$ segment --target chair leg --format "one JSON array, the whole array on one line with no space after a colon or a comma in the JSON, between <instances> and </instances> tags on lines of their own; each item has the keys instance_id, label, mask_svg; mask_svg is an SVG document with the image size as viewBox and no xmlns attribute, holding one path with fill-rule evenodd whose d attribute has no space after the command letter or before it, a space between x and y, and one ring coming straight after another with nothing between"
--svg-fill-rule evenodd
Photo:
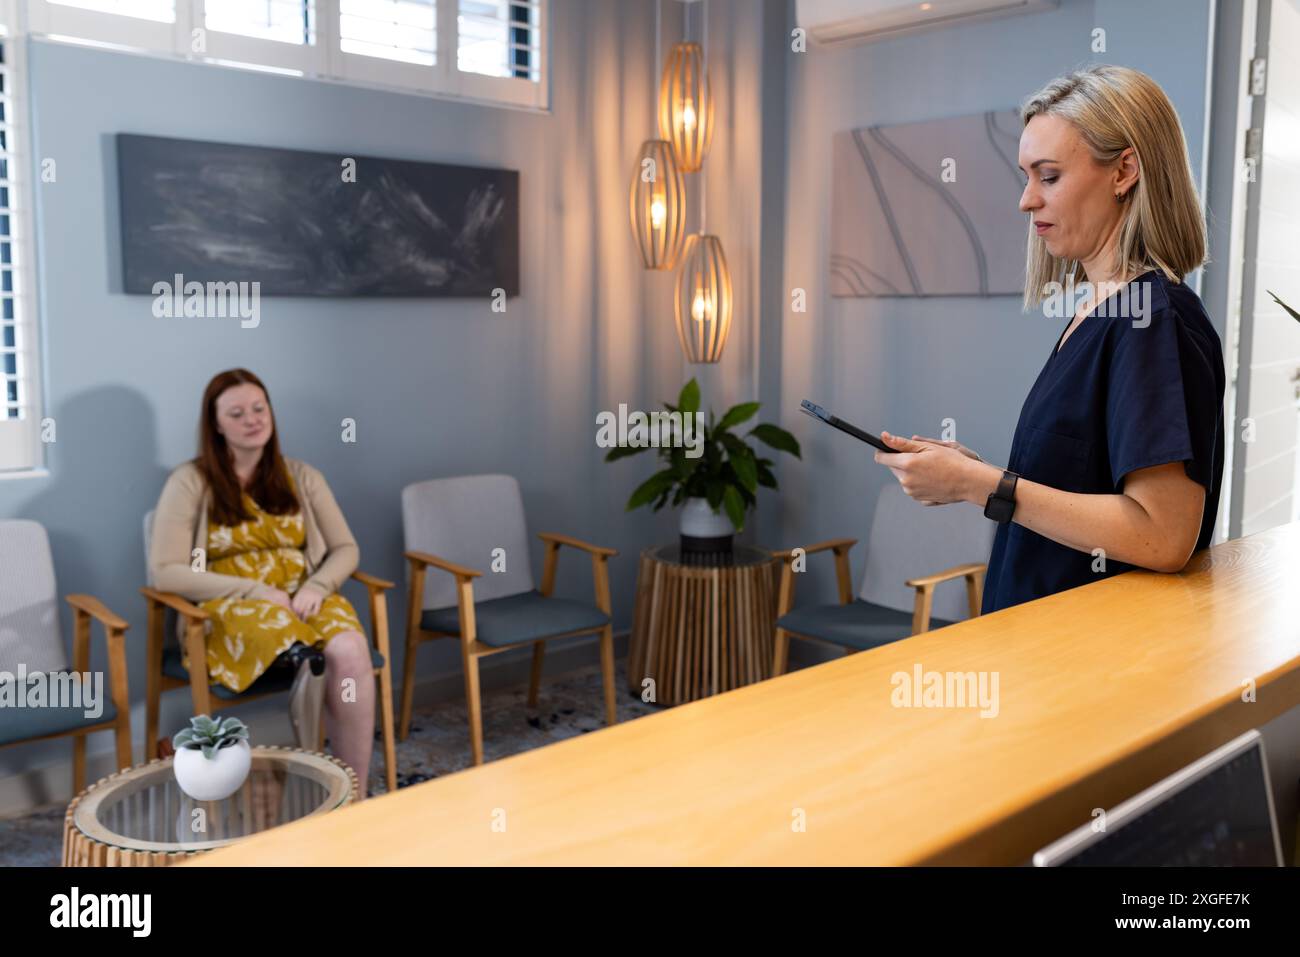
<instances>
[{"instance_id":1,"label":"chair leg","mask_svg":"<svg viewBox=\"0 0 1300 957\"><path fill-rule=\"evenodd\" d=\"M203 714L212 715L210 688L205 684L200 687L195 683L195 679L191 677L191 691L192 705L195 715Z\"/></svg>"},{"instance_id":2,"label":"chair leg","mask_svg":"<svg viewBox=\"0 0 1300 957\"><path fill-rule=\"evenodd\" d=\"M118 713L115 728L115 738L118 770L124 770L132 766L133 762L130 728L130 719L129 710L123 710Z\"/></svg>"},{"instance_id":3,"label":"chair leg","mask_svg":"<svg viewBox=\"0 0 1300 957\"><path fill-rule=\"evenodd\" d=\"M397 763L395 751L393 703L391 673L387 664L379 670L379 688L381 728L384 750L384 756L387 791L391 793L397 791Z\"/></svg>"},{"instance_id":4,"label":"chair leg","mask_svg":"<svg viewBox=\"0 0 1300 957\"><path fill-rule=\"evenodd\" d=\"M469 720L472 755L472 763L476 766L482 765L484 760L483 737L478 658L470 653L469 649L462 645L462 653L466 692L466 702Z\"/></svg>"},{"instance_id":5,"label":"chair leg","mask_svg":"<svg viewBox=\"0 0 1300 957\"><path fill-rule=\"evenodd\" d=\"M544 641L535 641L533 645L533 651L528 700L528 707L537 708L539 690L543 667L545 645Z\"/></svg>"},{"instance_id":6,"label":"chair leg","mask_svg":"<svg viewBox=\"0 0 1300 957\"><path fill-rule=\"evenodd\" d=\"M146 721L142 760L146 763L158 757L158 739L160 716L160 701L162 690L162 655L165 620L164 609L151 598L148 603L147 619L146 678Z\"/></svg>"},{"instance_id":7,"label":"chair leg","mask_svg":"<svg viewBox=\"0 0 1300 957\"><path fill-rule=\"evenodd\" d=\"M206 714L212 716L210 681L206 664L206 646L202 622L190 622L186 629L185 637L192 704L194 715Z\"/></svg>"},{"instance_id":8,"label":"chair leg","mask_svg":"<svg viewBox=\"0 0 1300 957\"><path fill-rule=\"evenodd\" d=\"M160 718L160 700L161 694L160 683L156 681L150 681L146 696L146 716L143 761L146 763L158 757L158 737Z\"/></svg>"},{"instance_id":9,"label":"chair leg","mask_svg":"<svg viewBox=\"0 0 1300 957\"><path fill-rule=\"evenodd\" d=\"M611 726L617 723L615 686L615 661L612 631L612 623L602 629L600 637L600 649L606 711L606 724Z\"/></svg>"},{"instance_id":10,"label":"chair leg","mask_svg":"<svg viewBox=\"0 0 1300 957\"><path fill-rule=\"evenodd\" d=\"M785 629L777 628L775 632L775 648L774 652L773 677L784 674L788 666L788 656L790 640L790 634Z\"/></svg>"},{"instance_id":11,"label":"chair leg","mask_svg":"<svg viewBox=\"0 0 1300 957\"><path fill-rule=\"evenodd\" d=\"M413 634L408 634L406 644L403 673L400 713L400 726L397 739L405 741L409 735L412 716L415 672L416 651L418 647L418 642Z\"/></svg>"},{"instance_id":12,"label":"chair leg","mask_svg":"<svg viewBox=\"0 0 1300 957\"><path fill-rule=\"evenodd\" d=\"M74 737L73 748L73 790L74 796L80 794L86 787L86 735L78 734Z\"/></svg>"}]
</instances>

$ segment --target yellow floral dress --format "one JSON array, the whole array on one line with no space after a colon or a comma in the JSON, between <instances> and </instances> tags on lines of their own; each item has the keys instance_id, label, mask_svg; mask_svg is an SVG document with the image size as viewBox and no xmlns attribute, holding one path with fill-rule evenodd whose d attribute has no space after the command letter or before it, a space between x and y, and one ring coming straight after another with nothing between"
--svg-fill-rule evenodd
<instances>
[{"instance_id":1,"label":"yellow floral dress","mask_svg":"<svg viewBox=\"0 0 1300 957\"><path fill-rule=\"evenodd\" d=\"M317 613L304 620L291 610L268 600L232 597L203 601L201 606L210 616L205 624L207 668L211 680L237 692L247 689L266 669L276 657L297 642L305 644L327 643L335 634L363 630L354 608L338 593L325 596ZM305 531L302 511L280 516L263 512L249 494L243 493L244 506L251 518L235 526L209 524L207 551L207 571L255 579L293 595L306 579Z\"/></svg>"}]
</instances>

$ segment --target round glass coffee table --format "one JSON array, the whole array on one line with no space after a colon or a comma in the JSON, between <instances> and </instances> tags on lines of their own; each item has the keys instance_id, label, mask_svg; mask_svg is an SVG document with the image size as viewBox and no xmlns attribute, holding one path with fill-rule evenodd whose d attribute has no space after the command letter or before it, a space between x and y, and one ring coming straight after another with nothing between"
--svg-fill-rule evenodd
<instances>
[{"instance_id":1,"label":"round glass coffee table","mask_svg":"<svg viewBox=\"0 0 1300 957\"><path fill-rule=\"evenodd\" d=\"M354 771L328 755L291 748L253 747L249 777L235 794L221 801L196 801L181 792L173 773L172 758L157 760L103 778L74 798L65 815L63 866L167 866L291 821L335 810L355 801L360 788Z\"/></svg>"}]
</instances>

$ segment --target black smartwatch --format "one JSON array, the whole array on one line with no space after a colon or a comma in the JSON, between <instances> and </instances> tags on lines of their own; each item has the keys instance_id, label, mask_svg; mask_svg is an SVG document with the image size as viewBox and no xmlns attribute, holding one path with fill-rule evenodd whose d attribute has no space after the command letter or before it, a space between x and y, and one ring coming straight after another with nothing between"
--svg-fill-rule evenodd
<instances>
[{"instance_id":1,"label":"black smartwatch","mask_svg":"<svg viewBox=\"0 0 1300 957\"><path fill-rule=\"evenodd\" d=\"M1004 470L996 490L988 496L984 514L988 518L1000 524L1005 524L1010 521L1015 509L1015 502L1014 493L1019 475L1009 470Z\"/></svg>"}]
</instances>

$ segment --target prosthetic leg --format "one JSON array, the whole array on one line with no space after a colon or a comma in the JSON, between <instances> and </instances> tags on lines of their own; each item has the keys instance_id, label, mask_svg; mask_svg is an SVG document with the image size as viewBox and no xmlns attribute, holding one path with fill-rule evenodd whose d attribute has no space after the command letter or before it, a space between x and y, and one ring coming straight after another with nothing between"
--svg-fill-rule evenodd
<instances>
[{"instance_id":1,"label":"prosthetic leg","mask_svg":"<svg viewBox=\"0 0 1300 957\"><path fill-rule=\"evenodd\" d=\"M321 746L322 713L325 688L325 658L321 645L310 646L300 643L296 643L279 657L285 666L297 669L290 691L289 710L290 721L298 748L315 752Z\"/></svg>"}]
</instances>

